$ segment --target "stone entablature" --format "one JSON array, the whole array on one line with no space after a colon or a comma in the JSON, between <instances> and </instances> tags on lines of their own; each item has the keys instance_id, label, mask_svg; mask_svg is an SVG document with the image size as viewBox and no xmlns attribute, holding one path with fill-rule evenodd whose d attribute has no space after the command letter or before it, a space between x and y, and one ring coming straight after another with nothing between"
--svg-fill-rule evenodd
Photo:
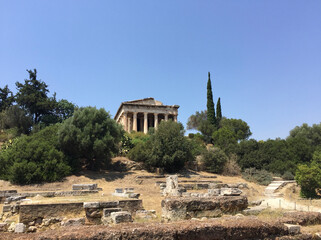
<instances>
[{"instance_id":1,"label":"stone entablature","mask_svg":"<svg viewBox=\"0 0 321 240\"><path fill-rule=\"evenodd\" d=\"M176 122L177 120L178 111L179 105L163 105L163 103L152 98L145 98L145 99L123 102L120 106L114 118L116 122L122 124L126 132L139 131L147 133L149 128L152 127L157 128L160 121L165 120L171 119Z\"/></svg>"}]
</instances>

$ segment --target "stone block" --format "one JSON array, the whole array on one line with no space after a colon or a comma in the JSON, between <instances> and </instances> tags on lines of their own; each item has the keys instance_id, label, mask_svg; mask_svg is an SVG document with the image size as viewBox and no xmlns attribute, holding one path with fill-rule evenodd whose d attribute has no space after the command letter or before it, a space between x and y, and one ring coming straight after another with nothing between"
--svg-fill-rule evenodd
<instances>
[{"instance_id":1,"label":"stone block","mask_svg":"<svg viewBox=\"0 0 321 240\"><path fill-rule=\"evenodd\" d=\"M126 222L132 222L132 217L130 213L126 211L122 211L120 212L115 212L111 213L111 217L112 221L116 224Z\"/></svg>"},{"instance_id":2,"label":"stone block","mask_svg":"<svg viewBox=\"0 0 321 240\"><path fill-rule=\"evenodd\" d=\"M6 232L7 231L9 226L8 223L0 223L0 232Z\"/></svg>"},{"instance_id":3,"label":"stone block","mask_svg":"<svg viewBox=\"0 0 321 240\"><path fill-rule=\"evenodd\" d=\"M220 195L221 190L217 188L218 189L213 188L215 189L208 189L208 195L211 196L216 196Z\"/></svg>"},{"instance_id":4,"label":"stone block","mask_svg":"<svg viewBox=\"0 0 321 240\"><path fill-rule=\"evenodd\" d=\"M84 208L100 208L100 203L98 202L84 202L83 205Z\"/></svg>"},{"instance_id":5,"label":"stone block","mask_svg":"<svg viewBox=\"0 0 321 240\"><path fill-rule=\"evenodd\" d=\"M3 211L3 213L7 212L11 212L12 210L12 206L10 205L3 205L2 213Z\"/></svg>"},{"instance_id":6,"label":"stone block","mask_svg":"<svg viewBox=\"0 0 321 240\"><path fill-rule=\"evenodd\" d=\"M101 218L102 214L100 209L96 208L87 208L85 209L86 213L86 216L89 218Z\"/></svg>"},{"instance_id":7,"label":"stone block","mask_svg":"<svg viewBox=\"0 0 321 240\"><path fill-rule=\"evenodd\" d=\"M115 191L115 193L123 193L123 189L121 188L116 188Z\"/></svg>"},{"instance_id":8,"label":"stone block","mask_svg":"<svg viewBox=\"0 0 321 240\"><path fill-rule=\"evenodd\" d=\"M289 234L291 235L295 235L300 233L301 227L300 225L286 224L284 224L287 229Z\"/></svg>"},{"instance_id":9,"label":"stone block","mask_svg":"<svg viewBox=\"0 0 321 240\"><path fill-rule=\"evenodd\" d=\"M242 190L241 190L237 188L221 188L221 193L219 193L223 196L238 196L242 194Z\"/></svg>"},{"instance_id":10,"label":"stone block","mask_svg":"<svg viewBox=\"0 0 321 240\"><path fill-rule=\"evenodd\" d=\"M128 196L130 198L138 199L140 195L139 193L129 193Z\"/></svg>"},{"instance_id":11,"label":"stone block","mask_svg":"<svg viewBox=\"0 0 321 240\"><path fill-rule=\"evenodd\" d=\"M114 208L118 206L119 205L119 201L110 201L106 202L100 202L99 205L100 208Z\"/></svg>"},{"instance_id":12,"label":"stone block","mask_svg":"<svg viewBox=\"0 0 321 240\"><path fill-rule=\"evenodd\" d=\"M121 212L121 208L104 208L103 211L103 217L110 217L111 213L116 212Z\"/></svg>"},{"instance_id":13,"label":"stone block","mask_svg":"<svg viewBox=\"0 0 321 240\"><path fill-rule=\"evenodd\" d=\"M72 218L74 219L69 219L60 223L62 224L60 225L65 226L77 226L84 225L85 223L85 218Z\"/></svg>"},{"instance_id":14,"label":"stone block","mask_svg":"<svg viewBox=\"0 0 321 240\"><path fill-rule=\"evenodd\" d=\"M264 206L265 207L261 206L254 206L256 207L252 207L244 210L243 213L246 215L257 215L266 209L268 208Z\"/></svg>"},{"instance_id":15,"label":"stone block","mask_svg":"<svg viewBox=\"0 0 321 240\"><path fill-rule=\"evenodd\" d=\"M15 233L24 233L26 230L26 225L22 223L17 223L15 226Z\"/></svg>"},{"instance_id":16,"label":"stone block","mask_svg":"<svg viewBox=\"0 0 321 240\"><path fill-rule=\"evenodd\" d=\"M136 218L147 219L152 219L157 218L156 213L156 211L154 210L139 210L137 211L136 212L135 218L136 216Z\"/></svg>"},{"instance_id":17,"label":"stone block","mask_svg":"<svg viewBox=\"0 0 321 240\"><path fill-rule=\"evenodd\" d=\"M124 193L134 193L134 188L124 188Z\"/></svg>"},{"instance_id":18,"label":"stone block","mask_svg":"<svg viewBox=\"0 0 321 240\"><path fill-rule=\"evenodd\" d=\"M73 184L72 186L72 190L96 190L97 188L97 184L93 183L95 184Z\"/></svg>"},{"instance_id":19,"label":"stone block","mask_svg":"<svg viewBox=\"0 0 321 240\"><path fill-rule=\"evenodd\" d=\"M33 226L29 226L27 230L27 232L36 232L37 231L37 227Z\"/></svg>"}]
</instances>

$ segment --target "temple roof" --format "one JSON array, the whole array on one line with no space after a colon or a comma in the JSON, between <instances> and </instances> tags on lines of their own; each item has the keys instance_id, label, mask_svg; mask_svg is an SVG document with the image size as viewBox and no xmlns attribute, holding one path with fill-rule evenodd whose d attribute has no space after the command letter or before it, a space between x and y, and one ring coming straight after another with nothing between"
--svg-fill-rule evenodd
<instances>
[{"instance_id":1,"label":"temple roof","mask_svg":"<svg viewBox=\"0 0 321 240\"><path fill-rule=\"evenodd\" d=\"M162 102L158 101L151 97L147 98L146 98L135 100L122 102L114 118L115 119L117 118L120 113L121 110L124 105L129 105L148 106L146 107L151 106L163 108L168 108L166 107L175 108L179 108L179 106L177 105L164 105Z\"/></svg>"}]
</instances>

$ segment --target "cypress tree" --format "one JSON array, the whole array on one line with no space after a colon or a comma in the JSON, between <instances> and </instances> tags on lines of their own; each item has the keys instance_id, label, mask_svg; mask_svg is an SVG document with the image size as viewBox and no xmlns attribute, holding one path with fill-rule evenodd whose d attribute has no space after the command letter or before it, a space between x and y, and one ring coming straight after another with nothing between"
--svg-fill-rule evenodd
<instances>
[{"instance_id":1,"label":"cypress tree","mask_svg":"<svg viewBox=\"0 0 321 240\"><path fill-rule=\"evenodd\" d=\"M208 76L207 91L207 119L213 126L217 126L216 125L215 108L213 100L212 87L211 85L210 72L208 72Z\"/></svg>"},{"instance_id":2,"label":"cypress tree","mask_svg":"<svg viewBox=\"0 0 321 240\"><path fill-rule=\"evenodd\" d=\"M220 99L221 98L218 98L216 109L217 120L217 124L218 126L220 122L222 118L221 104Z\"/></svg>"}]
</instances>

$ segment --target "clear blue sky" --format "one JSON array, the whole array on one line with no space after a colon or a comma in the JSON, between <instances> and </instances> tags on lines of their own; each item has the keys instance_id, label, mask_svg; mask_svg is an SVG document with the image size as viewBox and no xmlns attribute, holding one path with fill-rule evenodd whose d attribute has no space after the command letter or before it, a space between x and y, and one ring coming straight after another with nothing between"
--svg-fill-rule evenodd
<instances>
[{"instance_id":1,"label":"clear blue sky","mask_svg":"<svg viewBox=\"0 0 321 240\"><path fill-rule=\"evenodd\" d=\"M37 69L39 78L47 83L51 92L56 92L58 99L64 98L80 106L90 106L103 107L114 116L122 101L153 97L167 105L180 104L179 121L186 125L188 117L196 111L206 109L206 94L207 72L211 72L214 98L215 104L221 96L223 115L230 118L241 118L249 124L253 133L252 137L259 140L278 137L285 138L291 129L303 123L313 124L321 122L321 0L300 1L292 0L241 0L227 1L201 0L160 1L154 0L91 1L73 0L38 1L24 0L0 0L0 88L7 84L15 93L15 81L22 81L28 77L26 69Z\"/></svg>"}]
</instances>

